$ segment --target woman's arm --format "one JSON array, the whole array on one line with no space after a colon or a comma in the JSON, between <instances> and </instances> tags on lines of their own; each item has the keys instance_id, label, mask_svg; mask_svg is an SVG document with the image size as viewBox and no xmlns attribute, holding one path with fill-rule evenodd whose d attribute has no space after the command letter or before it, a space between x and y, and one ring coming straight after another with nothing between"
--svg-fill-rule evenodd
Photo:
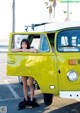
<instances>
[{"instance_id":1,"label":"woman's arm","mask_svg":"<svg viewBox=\"0 0 80 113\"><path fill-rule=\"evenodd\" d=\"M12 49L9 51L14 52L30 52L34 53L38 52L38 50L33 48L31 49Z\"/></svg>"},{"instance_id":2,"label":"woman's arm","mask_svg":"<svg viewBox=\"0 0 80 113\"><path fill-rule=\"evenodd\" d=\"M12 49L9 51L14 52L22 52L22 49L16 48L18 49Z\"/></svg>"},{"instance_id":3,"label":"woman's arm","mask_svg":"<svg viewBox=\"0 0 80 113\"><path fill-rule=\"evenodd\" d=\"M30 48L32 49L22 49L22 52L30 52L34 53L38 52L38 50L34 48Z\"/></svg>"}]
</instances>

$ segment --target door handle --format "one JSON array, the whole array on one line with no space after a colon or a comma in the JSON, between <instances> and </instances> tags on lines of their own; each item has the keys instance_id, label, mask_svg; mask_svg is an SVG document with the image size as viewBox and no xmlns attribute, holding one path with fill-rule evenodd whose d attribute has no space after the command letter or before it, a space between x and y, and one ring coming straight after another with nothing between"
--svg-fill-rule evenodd
<instances>
[{"instance_id":1,"label":"door handle","mask_svg":"<svg viewBox=\"0 0 80 113\"><path fill-rule=\"evenodd\" d=\"M14 61L7 61L7 64L14 64L16 62Z\"/></svg>"}]
</instances>

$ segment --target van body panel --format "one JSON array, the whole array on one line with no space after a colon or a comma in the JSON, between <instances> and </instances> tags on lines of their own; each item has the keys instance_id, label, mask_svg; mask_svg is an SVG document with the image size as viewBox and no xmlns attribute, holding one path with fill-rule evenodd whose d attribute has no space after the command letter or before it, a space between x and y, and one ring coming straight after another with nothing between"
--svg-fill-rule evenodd
<instances>
[{"instance_id":1,"label":"van body panel","mask_svg":"<svg viewBox=\"0 0 80 113\"><path fill-rule=\"evenodd\" d=\"M80 92L80 63L78 62L80 59L80 53L75 53L77 54L73 53L64 53L66 54L62 53L58 53L57 56L58 64L58 68L60 72L59 74L58 72L59 80L59 90L62 91L63 90L64 91L68 90L66 91L74 91L75 89L75 91L79 90ZM67 75L69 71L75 71L77 73L78 77L79 78L75 81L70 81L67 76ZM76 60L76 64L69 64L70 59L71 60Z\"/></svg>"},{"instance_id":2,"label":"van body panel","mask_svg":"<svg viewBox=\"0 0 80 113\"><path fill-rule=\"evenodd\" d=\"M7 66L7 75L10 76L30 76L34 78L38 83L42 92L47 93L51 93L58 94L59 90L58 92L58 85L57 66L56 55L50 51L48 52L40 52L36 53L24 52L16 52L16 53L8 51ZM54 87L54 89L52 88L50 87ZM10 40L12 40L11 38ZM10 42L11 44L11 41Z\"/></svg>"}]
</instances>

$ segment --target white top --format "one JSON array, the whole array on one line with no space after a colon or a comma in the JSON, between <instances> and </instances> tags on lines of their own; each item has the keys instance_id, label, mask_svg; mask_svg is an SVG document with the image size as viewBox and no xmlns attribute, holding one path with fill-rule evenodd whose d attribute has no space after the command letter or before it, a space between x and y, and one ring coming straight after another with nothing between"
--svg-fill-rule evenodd
<instances>
[{"instance_id":1,"label":"white top","mask_svg":"<svg viewBox=\"0 0 80 113\"><path fill-rule=\"evenodd\" d=\"M76 21L78 22L74 21L75 22L71 21L67 21L69 22L56 22L50 23L43 25L39 25L41 26L34 27L34 31L30 28L29 30L28 28L28 32L33 32L31 31L35 32L41 32L50 31L54 31L65 28L72 27L80 27L80 22Z\"/></svg>"}]
</instances>

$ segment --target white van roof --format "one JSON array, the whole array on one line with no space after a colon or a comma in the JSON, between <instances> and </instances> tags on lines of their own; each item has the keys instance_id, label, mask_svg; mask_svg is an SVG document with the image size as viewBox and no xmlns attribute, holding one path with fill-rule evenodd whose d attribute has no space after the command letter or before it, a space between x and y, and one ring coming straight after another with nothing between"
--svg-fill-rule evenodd
<instances>
[{"instance_id":1,"label":"white van roof","mask_svg":"<svg viewBox=\"0 0 80 113\"><path fill-rule=\"evenodd\" d=\"M50 31L54 31L59 30L65 28L78 27L80 27L80 22L76 21L78 22L69 21L67 22L53 22L47 23L43 25L38 24L40 25L39 26L35 26L36 25L34 24L35 28L34 26L34 29L33 31L30 27L28 30L29 33L30 31L33 32L31 31L36 32L41 32Z\"/></svg>"}]
</instances>

